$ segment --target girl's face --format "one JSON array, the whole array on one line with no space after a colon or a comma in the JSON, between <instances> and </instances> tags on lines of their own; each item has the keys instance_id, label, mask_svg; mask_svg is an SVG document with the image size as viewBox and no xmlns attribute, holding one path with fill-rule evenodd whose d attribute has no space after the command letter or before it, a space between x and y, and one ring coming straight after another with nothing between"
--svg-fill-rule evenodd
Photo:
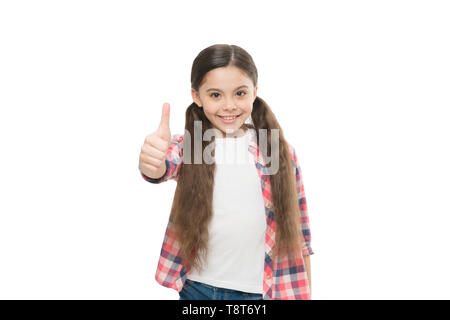
<instances>
[{"instance_id":1,"label":"girl's face","mask_svg":"<svg viewBox=\"0 0 450 320\"><path fill-rule=\"evenodd\" d=\"M257 87L253 87L253 82L245 73L235 66L228 66L214 69L208 72L205 76L198 92L192 88L191 91L194 102L203 109L206 116L216 129L220 130L217 137L222 137L227 133L231 134L237 130L243 127L245 122L251 115L254 100L256 99Z\"/></svg>"}]
</instances>

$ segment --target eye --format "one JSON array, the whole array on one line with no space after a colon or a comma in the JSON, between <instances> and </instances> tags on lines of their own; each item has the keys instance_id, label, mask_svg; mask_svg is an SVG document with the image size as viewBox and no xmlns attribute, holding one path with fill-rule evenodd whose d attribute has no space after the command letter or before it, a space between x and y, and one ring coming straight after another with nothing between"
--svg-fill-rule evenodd
<instances>
[{"instance_id":1,"label":"eye","mask_svg":"<svg viewBox=\"0 0 450 320\"><path fill-rule=\"evenodd\" d=\"M237 92L238 94L238 96L242 97L242 96L246 95L246 91L241 91L243 90ZM218 98L216 97L219 97L214 95L220 95L220 93L215 92L211 94L210 93L210 97ZM239 93L244 93L240 95L239 96Z\"/></svg>"}]
</instances>

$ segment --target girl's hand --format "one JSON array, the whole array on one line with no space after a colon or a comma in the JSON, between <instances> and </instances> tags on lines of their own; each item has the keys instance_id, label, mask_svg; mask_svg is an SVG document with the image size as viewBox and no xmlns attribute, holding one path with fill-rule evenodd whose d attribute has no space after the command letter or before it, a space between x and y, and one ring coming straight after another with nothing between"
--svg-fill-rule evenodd
<instances>
[{"instance_id":1,"label":"girl's hand","mask_svg":"<svg viewBox=\"0 0 450 320\"><path fill-rule=\"evenodd\" d=\"M170 117L170 103L164 103L163 106L161 120L157 130L146 137L141 149L139 161L139 170L146 176L156 179L162 177L166 170L165 157L166 153L170 144L171 136L169 123Z\"/></svg>"}]
</instances>

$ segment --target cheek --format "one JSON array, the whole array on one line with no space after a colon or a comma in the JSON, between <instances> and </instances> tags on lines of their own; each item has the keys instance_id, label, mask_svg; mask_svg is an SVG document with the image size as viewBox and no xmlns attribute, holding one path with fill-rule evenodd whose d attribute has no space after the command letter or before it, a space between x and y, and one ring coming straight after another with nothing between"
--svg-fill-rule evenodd
<instances>
[{"instance_id":1,"label":"cheek","mask_svg":"<svg viewBox=\"0 0 450 320\"><path fill-rule=\"evenodd\" d=\"M204 112L209 121L212 122L216 121L216 113L217 113L216 109L206 108L204 108Z\"/></svg>"},{"instance_id":2,"label":"cheek","mask_svg":"<svg viewBox=\"0 0 450 320\"><path fill-rule=\"evenodd\" d=\"M244 105L242 109L245 114L251 114L252 110L252 107L254 106L250 105Z\"/></svg>"},{"instance_id":3,"label":"cheek","mask_svg":"<svg viewBox=\"0 0 450 320\"><path fill-rule=\"evenodd\" d=\"M251 112L251 111L253 107L253 100L251 99L242 99L242 100L237 103L237 104L239 107L241 109L246 112Z\"/></svg>"},{"instance_id":4,"label":"cheek","mask_svg":"<svg viewBox=\"0 0 450 320\"><path fill-rule=\"evenodd\" d=\"M218 108L217 108L210 106L204 106L204 111L207 116L214 117L218 112Z\"/></svg>"}]
</instances>

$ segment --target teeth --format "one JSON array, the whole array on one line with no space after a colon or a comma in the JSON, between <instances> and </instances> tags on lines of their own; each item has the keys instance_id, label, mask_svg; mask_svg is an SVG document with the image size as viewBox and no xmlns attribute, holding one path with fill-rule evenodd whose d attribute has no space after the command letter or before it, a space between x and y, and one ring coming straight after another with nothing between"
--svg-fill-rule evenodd
<instances>
[{"instance_id":1,"label":"teeth","mask_svg":"<svg viewBox=\"0 0 450 320\"><path fill-rule=\"evenodd\" d=\"M227 120L231 120L237 117L222 117L223 119Z\"/></svg>"}]
</instances>

